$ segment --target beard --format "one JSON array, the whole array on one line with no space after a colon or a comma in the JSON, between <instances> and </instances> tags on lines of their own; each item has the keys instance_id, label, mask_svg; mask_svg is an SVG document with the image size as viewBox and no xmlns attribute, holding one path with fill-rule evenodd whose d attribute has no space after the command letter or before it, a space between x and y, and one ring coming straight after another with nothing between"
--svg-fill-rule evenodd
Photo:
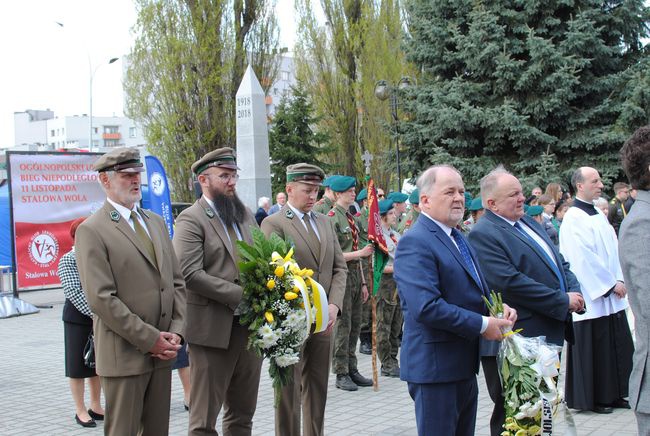
<instances>
[{"instance_id":1,"label":"beard","mask_svg":"<svg viewBox=\"0 0 650 436\"><path fill-rule=\"evenodd\" d=\"M243 223L246 216L246 207L238 197L236 193L229 195L217 192L212 192L211 196L220 218L221 218L225 225L229 227L236 223Z\"/></svg>"}]
</instances>

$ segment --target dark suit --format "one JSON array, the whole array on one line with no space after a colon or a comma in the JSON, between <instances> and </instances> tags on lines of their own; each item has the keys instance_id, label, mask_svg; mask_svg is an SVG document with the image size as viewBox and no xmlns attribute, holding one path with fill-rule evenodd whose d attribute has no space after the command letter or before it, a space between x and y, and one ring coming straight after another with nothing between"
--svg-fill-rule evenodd
<instances>
[{"instance_id":1,"label":"dark suit","mask_svg":"<svg viewBox=\"0 0 650 436\"><path fill-rule=\"evenodd\" d=\"M256 211L255 215L255 219L258 225L261 225L261 223L268 215L266 211L261 207Z\"/></svg>"},{"instance_id":2,"label":"dark suit","mask_svg":"<svg viewBox=\"0 0 650 436\"><path fill-rule=\"evenodd\" d=\"M303 436L318 436L324 433L324 415L326 403L331 349L330 336L323 333L310 334L301 351L301 361L294 366L294 376L292 381L282 389L280 403L276 409L275 430L277 436L300 436L301 406L303 411ZM320 247L318 259L315 248L309 245L309 240L305 228L300 220L286 204L278 213L271 215L263 221L261 229L267 236L274 233L285 239L291 240L294 244L294 258L301 268L311 268L314 272L313 278L321 284L327 294L328 302L342 309L346 283L347 267L333 225L325 215L312 212L312 218L317 227L320 240Z\"/></svg>"},{"instance_id":3,"label":"dark suit","mask_svg":"<svg viewBox=\"0 0 650 436\"><path fill-rule=\"evenodd\" d=\"M569 265L558 251L544 229L535 221L526 215L520 220L537 234L546 244L551 251L564 281L566 289L562 291L560 281L549 260L537 245L506 221L488 210L484 215L474 227L469 235L469 240L477 254L480 265L490 289L501 292L505 303L517 310L518 316L514 329L523 329L521 333L528 337L545 336L548 342L562 346L566 337L569 341L573 341L573 330L569 310L569 298L566 292L580 292L580 287L575 276L569 269ZM501 386L498 374L495 356L498 349L498 343L491 342L482 344L482 360L488 388L495 405L491 423L492 436L501 434L505 416Z\"/></svg>"},{"instance_id":4,"label":"dark suit","mask_svg":"<svg viewBox=\"0 0 650 436\"><path fill-rule=\"evenodd\" d=\"M94 315L94 327L97 373L101 376L106 400L105 435L137 434L142 429L144 435L166 435L168 431L172 359L167 361L152 357L149 353L159 337L161 330L184 335L183 324L185 309L185 288L180 269L163 219L154 213L139 210L152 241L155 253L155 260L149 255L145 246L128 223L107 201L104 206L78 227L75 240L76 256L82 286Z\"/></svg>"},{"instance_id":5,"label":"dark suit","mask_svg":"<svg viewBox=\"0 0 650 436\"><path fill-rule=\"evenodd\" d=\"M411 395L415 402L418 431L419 435L472 435L474 431L477 401L477 387L476 376L479 364L479 340L483 316L488 314L482 298L487 288L485 282L477 284L454 242L436 223L423 214L409 231L404 234L398 245L394 266L394 275L401 301L405 323L401 354L401 379L408 382ZM471 255L478 274L482 278L476 257Z\"/></svg>"},{"instance_id":6,"label":"dark suit","mask_svg":"<svg viewBox=\"0 0 650 436\"><path fill-rule=\"evenodd\" d=\"M252 428L252 420L256 407L261 365L261 359L252 351L247 349L248 328L241 325L234 312L242 298L243 290L239 282L239 269L236 264L237 258L222 222L205 199L201 198L177 217L173 243L187 284L187 302L186 335L192 361L190 367L192 386L190 401L189 435L217 434L215 426L220 408L224 405L223 427L225 435L250 435ZM247 243L252 244L251 227L257 227L252 215L249 211L244 221L238 225L242 237Z\"/></svg>"}]
</instances>

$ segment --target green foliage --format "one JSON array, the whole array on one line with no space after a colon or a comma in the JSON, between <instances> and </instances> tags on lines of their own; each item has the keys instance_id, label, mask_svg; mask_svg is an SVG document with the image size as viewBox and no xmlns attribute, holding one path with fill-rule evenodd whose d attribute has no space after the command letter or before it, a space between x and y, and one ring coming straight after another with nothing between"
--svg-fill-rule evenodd
<instances>
[{"instance_id":1,"label":"green foliage","mask_svg":"<svg viewBox=\"0 0 650 436\"><path fill-rule=\"evenodd\" d=\"M365 174L360 156L366 149L374 155L372 175L379 185L386 188L395 174L395 162L394 129L390 129L391 115L388 102L377 99L374 94L375 85L378 80L386 80L395 86L402 75L414 76L414 70L406 60L400 46L404 36L403 17L400 0L320 0L320 6L324 13L327 24L322 26L322 20L317 19L312 0L300 0L296 2L299 17L298 72L319 116L318 130L326 133L331 141L332 147L327 156L334 172L354 176L361 180Z\"/></svg>"},{"instance_id":2,"label":"green foliage","mask_svg":"<svg viewBox=\"0 0 650 436\"><path fill-rule=\"evenodd\" d=\"M274 194L284 191L286 179L286 166L296 163L305 162L320 166L325 171L329 171L329 165L319 159L321 155L330 151L326 144L328 137L326 133L315 129L320 119L316 116L313 106L304 89L299 83L292 91L291 99L283 99L276 109L272 122L269 137L269 147L272 163L271 167L272 179L272 190Z\"/></svg>"},{"instance_id":3,"label":"green foliage","mask_svg":"<svg viewBox=\"0 0 650 436\"><path fill-rule=\"evenodd\" d=\"M246 54L250 53L253 68L267 90L275 79L278 69L277 55L278 28L272 10L272 0L193 0L182 1L136 0L138 20L134 28L136 39L130 55L124 85L127 96L126 113L144 126L149 151L159 157L166 167L175 200L191 201L193 197L190 166L200 156L214 149L235 144L235 96L248 61Z\"/></svg>"},{"instance_id":4,"label":"green foliage","mask_svg":"<svg viewBox=\"0 0 650 436\"><path fill-rule=\"evenodd\" d=\"M515 2L508 0L486 1L466 0L409 0L407 6L409 17L409 37L405 45L408 57L424 73L417 87L406 95L407 109L413 119L401 124L407 169L415 174L435 162L452 163L460 170L470 190L476 190L479 179L500 162L532 185L562 180L576 167L588 165L598 168L606 181L619 177L618 150L628 135L643 123L647 123L648 101L642 82L648 80L642 65L647 65L647 56L641 49L641 38L647 35L648 10L640 0L606 2L582 1ZM639 86L628 87L631 82L638 82Z\"/></svg>"}]
</instances>

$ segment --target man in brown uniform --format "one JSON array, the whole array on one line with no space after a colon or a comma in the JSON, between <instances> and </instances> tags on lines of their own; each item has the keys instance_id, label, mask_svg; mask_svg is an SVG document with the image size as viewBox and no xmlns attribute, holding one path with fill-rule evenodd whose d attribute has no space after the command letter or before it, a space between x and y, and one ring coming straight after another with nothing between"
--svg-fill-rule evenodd
<instances>
[{"instance_id":1,"label":"man in brown uniform","mask_svg":"<svg viewBox=\"0 0 650 436\"><path fill-rule=\"evenodd\" d=\"M196 174L202 190L202 197L178 216L173 242L187 285L187 305L186 334L192 361L190 367L191 381L189 435L217 435L215 428L218 414L224 406L223 431L224 435L250 435L252 431L252 419L256 408L261 366L261 359L252 351L247 349L248 329L239 322L239 306L243 290L239 283L239 272L235 242L240 239L252 244L251 227L257 227L254 217L238 198L235 189L238 178L234 149L224 147L208 153L192 165L192 171Z\"/></svg>"},{"instance_id":2,"label":"man in brown uniform","mask_svg":"<svg viewBox=\"0 0 650 436\"><path fill-rule=\"evenodd\" d=\"M185 305L185 288L181 272L163 219L154 213L136 207L141 198L140 173L144 170L137 148L118 148L100 157L93 166L99 173L99 181L107 196L104 206L78 227L75 239L76 256L82 285L94 317L96 369L101 378L106 400L104 431L106 435L122 436L127 435L163 436L168 435L171 387L171 364L182 342Z\"/></svg>"},{"instance_id":3,"label":"man in brown uniform","mask_svg":"<svg viewBox=\"0 0 650 436\"><path fill-rule=\"evenodd\" d=\"M314 274L313 278L321 284L327 293L329 303L328 308L329 321L327 330L321 333L310 335L301 351L301 361L295 365L293 382L282 389L280 404L276 409L276 436L300 436L301 404L303 412L303 436L315 436L324 434L324 416L327 394L329 372L331 331L343 305L347 271L346 264L331 223L326 216L312 211L318 193L318 189L324 177L324 172L317 166L301 163L287 167L287 186L288 202L280 211L264 220L261 227L266 236L274 233L293 242L295 252L294 257L300 267L313 269Z\"/></svg>"}]
</instances>

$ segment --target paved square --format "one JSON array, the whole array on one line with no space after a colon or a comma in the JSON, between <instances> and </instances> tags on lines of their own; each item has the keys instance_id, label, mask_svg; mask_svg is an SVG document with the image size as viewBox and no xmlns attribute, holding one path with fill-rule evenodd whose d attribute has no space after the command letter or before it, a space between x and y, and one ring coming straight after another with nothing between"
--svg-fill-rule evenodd
<instances>
[{"instance_id":1,"label":"paved square","mask_svg":"<svg viewBox=\"0 0 650 436\"><path fill-rule=\"evenodd\" d=\"M101 435L103 431L101 422L96 429L85 429L74 423L74 408L64 370L63 324L61 318L64 297L61 289L21 293L21 298L34 304L54 306L42 309L38 314L0 320L0 405L0 436L27 435ZM345 392L335 388L333 376L330 381L325 430L327 435L374 436L417 435L412 399L408 395L405 383L400 380L379 376L379 391L374 392L372 388L362 388L356 392ZM637 434L634 416L631 411L617 409L610 415L600 415L589 412L573 412L579 435L612 435L629 436ZM273 396L267 365L264 364L253 431L253 435L273 435L274 423ZM170 435L181 436L187 433L188 413L183 409L181 381L174 374L171 410ZM479 397L476 435L489 435L488 423L492 407L481 373L479 379ZM363 375L371 376L371 360L369 356L359 355L359 369ZM557 419L557 434L564 434L564 418L561 412Z\"/></svg>"}]
</instances>

